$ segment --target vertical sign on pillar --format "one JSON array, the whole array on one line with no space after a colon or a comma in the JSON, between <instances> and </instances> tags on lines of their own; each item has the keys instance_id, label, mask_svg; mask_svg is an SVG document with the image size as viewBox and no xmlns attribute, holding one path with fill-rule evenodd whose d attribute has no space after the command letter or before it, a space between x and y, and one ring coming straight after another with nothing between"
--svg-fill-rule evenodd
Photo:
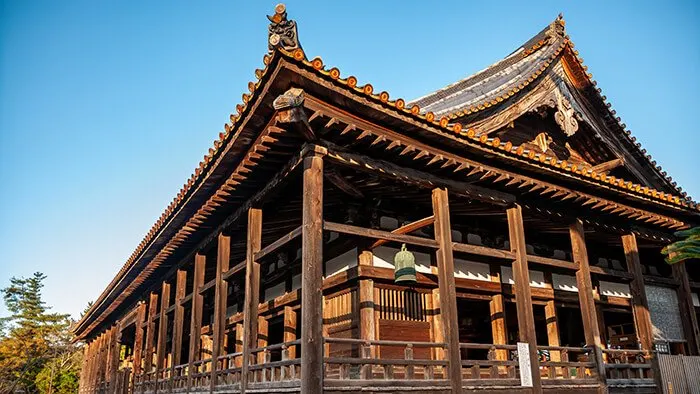
<instances>
[{"instance_id":1,"label":"vertical sign on pillar","mask_svg":"<svg viewBox=\"0 0 700 394\"><path fill-rule=\"evenodd\" d=\"M301 393L321 393L323 389L323 333L322 312L323 308L322 293L323 252L323 158L315 152L304 159L303 182L302 239L302 298L301 302L302 328L301 342L302 346L301 363Z\"/></svg>"}]
</instances>

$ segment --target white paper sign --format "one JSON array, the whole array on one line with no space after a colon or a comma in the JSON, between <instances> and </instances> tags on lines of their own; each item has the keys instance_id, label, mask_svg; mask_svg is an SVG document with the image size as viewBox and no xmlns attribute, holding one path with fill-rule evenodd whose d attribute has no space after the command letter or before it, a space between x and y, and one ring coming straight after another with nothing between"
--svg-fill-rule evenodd
<instances>
[{"instance_id":1,"label":"white paper sign","mask_svg":"<svg viewBox=\"0 0 700 394\"><path fill-rule=\"evenodd\" d=\"M531 360L530 361L529 347L528 343L518 342L517 344L519 365L521 382L521 386L526 387L533 387L532 379Z\"/></svg>"}]
</instances>

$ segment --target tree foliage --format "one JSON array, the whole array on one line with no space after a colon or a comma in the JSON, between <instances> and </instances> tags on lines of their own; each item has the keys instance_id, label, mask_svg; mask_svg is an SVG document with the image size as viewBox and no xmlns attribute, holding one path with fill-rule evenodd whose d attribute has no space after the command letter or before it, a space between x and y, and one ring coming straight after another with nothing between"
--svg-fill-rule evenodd
<instances>
[{"instance_id":1,"label":"tree foliage","mask_svg":"<svg viewBox=\"0 0 700 394\"><path fill-rule=\"evenodd\" d=\"M80 361L75 359L80 357L80 353L75 345L71 343L69 329L71 322L68 315L49 312L49 308L42 298L42 290L46 276L38 272L27 278L11 278L9 286L1 290L5 304L11 316L1 319L0 344L0 392L10 392L21 390L27 393L44 392L50 393L75 391L68 388L73 380L77 386L77 375L79 371Z\"/></svg>"},{"instance_id":2,"label":"tree foliage","mask_svg":"<svg viewBox=\"0 0 700 394\"><path fill-rule=\"evenodd\" d=\"M669 245L662 249L662 253L666 256L667 263L672 264L691 259L700 259L700 227L695 227L687 230L676 232L675 235L681 239Z\"/></svg>"}]
</instances>

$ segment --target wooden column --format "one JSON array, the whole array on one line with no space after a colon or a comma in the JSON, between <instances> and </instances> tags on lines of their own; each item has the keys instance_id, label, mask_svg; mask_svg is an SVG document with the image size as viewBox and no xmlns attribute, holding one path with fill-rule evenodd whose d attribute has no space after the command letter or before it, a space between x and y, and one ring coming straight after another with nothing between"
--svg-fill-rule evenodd
<instances>
[{"instance_id":1,"label":"wooden column","mask_svg":"<svg viewBox=\"0 0 700 394\"><path fill-rule=\"evenodd\" d=\"M445 341L447 345L447 358L449 362L449 376L452 393L461 393L462 387L462 377L461 356L459 346L459 332L457 312L456 292L450 218L448 199L448 193L446 189L433 189L432 194L432 202L435 221L434 226L435 239L439 243L436 252L436 259L438 270L438 285L439 283L441 317Z\"/></svg>"},{"instance_id":2,"label":"wooden column","mask_svg":"<svg viewBox=\"0 0 700 394\"><path fill-rule=\"evenodd\" d=\"M558 320L556 312L556 306L554 300L548 300L545 306L545 316L547 329L548 343L549 346L561 346L559 331L559 327ZM557 351L550 351L550 355L551 361L557 362L561 361L561 352Z\"/></svg>"},{"instance_id":3,"label":"wooden column","mask_svg":"<svg viewBox=\"0 0 700 394\"><path fill-rule=\"evenodd\" d=\"M181 364L182 346L182 340L184 325L184 305L181 303L185 296L186 288L187 272L181 269L177 271L176 275L175 306L173 322L172 346L171 350L172 356L171 377L173 377L175 373L175 367Z\"/></svg>"},{"instance_id":4,"label":"wooden column","mask_svg":"<svg viewBox=\"0 0 700 394\"><path fill-rule=\"evenodd\" d=\"M197 253L195 257L193 277L193 285L191 307L190 336L189 343L188 377L187 384L187 391L191 391L192 379L191 377L194 372L194 362L199 360L199 356L201 345L201 330L203 306L203 297L200 292L200 289L204 283L206 260L206 256L202 254Z\"/></svg>"},{"instance_id":5,"label":"wooden column","mask_svg":"<svg viewBox=\"0 0 700 394\"><path fill-rule=\"evenodd\" d=\"M688 277L685 266L685 261L672 265L672 272L673 276L680 284L677 290L680 312L685 335L688 345L690 355L700 355L700 332L692 299L692 292L689 283Z\"/></svg>"},{"instance_id":6,"label":"wooden column","mask_svg":"<svg viewBox=\"0 0 700 394\"><path fill-rule=\"evenodd\" d=\"M283 342L288 342L295 341L297 338L296 334L297 324L297 312L293 308L289 306L285 306L284 309L283 337ZM288 352L289 358L292 359L296 358L296 346L290 346Z\"/></svg>"},{"instance_id":7,"label":"wooden column","mask_svg":"<svg viewBox=\"0 0 700 394\"><path fill-rule=\"evenodd\" d=\"M505 311L503 295L500 293L492 295L489 303L490 311L490 317L491 323L493 344L499 344L503 345L507 344L507 329L505 315ZM501 274L499 265L493 265L490 267L491 281L501 285ZM497 350L495 354L497 360L507 360L508 356L508 350Z\"/></svg>"},{"instance_id":8,"label":"wooden column","mask_svg":"<svg viewBox=\"0 0 700 394\"><path fill-rule=\"evenodd\" d=\"M431 319L432 323L432 341L435 343L445 343L445 332L443 327L441 310L440 309L440 293L439 289L433 289L428 300L430 304L430 308L433 314ZM437 360L441 360L445 359L445 352L444 348L433 348L433 359Z\"/></svg>"},{"instance_id":9,"label":"wooden column","mask_svg":"<svg viewBox=\"0 0 700 394\"><path fill-rule=\"evenodd\" d=\"M511 251L515 256L512 266L518 320L519 336L520 342L526 342L529 346L530 363L531 369L533 389L534 392L541 392L542 388L538 357L536 336L531 294L530 283L522 210L518 204L507 210L507 215L509 231L509 236Z\"/></svg>"},{"instance_id":10,"label":"wooden column","mask_svg":"<svg viewBox=\"0 0 700 394\"><path fill-rule=\"evenodd\" d=\"M219 233L218 240L218 246L215 285L214 310L214 320L212 326L213 336L211 374L211 392L216 387L219 367L218 357L222 354L221 353L225 330L228 288L228 283L224 280L222 276L224 272L228 271L230 263L230 237Z\"/></svg>"},{"instance_id":11,"label":"wooden column","mask_svg":"<svg viewBox=\"0 0 700 394\"><path fill-rule=\"evenodd\" d=\"M144 362L144 373L150 373L153 366L154 336L155 336L155 316L157 312L158 304L158 294L154 292L150 294L148 315L147 319L146 338Z\"/></svg>"},{"instance_id":12,"label":"wooden column","mask_svg":"<svg viewBox=\"0 0 700 394\"><path fill-rule=\"evenodd\" d=\"M602 355L602 347L592 283L591 278L583 225L581 220L578 219L570 225L570 232L572 247L572 253L574 262L579 268L576 273L579 300L582 316L583 326L586 345L593 349L599 378L604 384L605 378L605 368Z\"/></svg>"},{"instance_id":13,"label":"wooden column","mask_svg":"<svg viewBox=\"0 0 700 394\"><path fill-rule=\"evenodd\" d=\"M167 332L168 320L167 311L170 305L170 284L164 281L162 284L160 303L159 327L157 340L156 359L156 384L161 370L165 369L166 357L166 352ZM157 393L157 383L155 391Z\"/></svg>"},{"instance_id":14,"label":"wooden column","mask_svg":"<svg viewBox=\"0 0 700 394\"><path fill-rule=\"evenodd\" d=\"M244 338L243 335L244 329L242 323L237 323L235 327L235 344L234 351L237 353L242 353L243 351ZM238 356L240 357L235 357L234 362L235 367L240 368L242 365L242 356Z\"/></svg>"},{"instance_id":15,"label":"wooden column","mask_svg":"<svg viewBox=\"0 0 700 394\"><path fill-rule=\"evenodd\" d=\"M131 381L131 388L130 392L134 393L134 387L136 376L140 375L142 371L142 357L143 351L144 329L144 325L146 322L146 317L147 307L145 301L140 301L137 307L137 315L135 325L135 335L133 349L133 378Z\"/></svg>"},{"instance_id":16,"label":"wooden column","mask_svg":"<svg viewBox=\"0 0 700 394\"><path fill-rule=\"evenodd\" d=\"M375 312L374 289L374 281L370 279L363 279L358 282L359 302L359 317L360 339L367 340L376 340L375 325ZM371 251L364 250L360 252L358 256L358 266L373 266L373 255ZM376 357L373 353L371 357Z\"/></svg>"},{"instance_id":17,"label":"wooden column","mask_svg":"<svg viewBox=\"0 0 700 394\"><path fill-rule=\"evenodd\" d=\"M263 316L258 316L257 333L257 342L256 347L259 348L265 347L269 345L268 338L268 320ZM262 352L257 352L257 363L261 364L265 363L265 354Z\"/></svg>"},{"instance_id":18,"label":"wooden column","mask_svg":"<svg viewBox=\"0 0 700 394\"><path fill-rule=\"evenodd\" d=\"M302 328L301 342L302 346L301 365L301 393L321 393L323 389L323 329L322 314L323 302L322 297L323 257L323 159L321 155L313 154L304 159L303 184L302 241L302 286L301 290Z\"/></svg>"},{"instance_id":19,"label":"wooden column","mask_svg":"<svg viewBox=\"0 0 700 394\"><path fill-rule=\"evenodd\" d=\"M653 332L648 303L644 286L644 280L641 266L636 238L634 234L622 235L622 243L625 255L627 268L628 272L633 275L630 284L630 289L632 297L632 309L637 336L643 350L653 350Z\"/></svg>"},{"instance_id":20,"label":"wooden column","mask_svg":"<svg viewBox=\"0 0 700 394\"><path fill-rule=\"evenodd\" d=\"M254 255L261 249L262 219L262 210L255 208L251 208L248 212L246 261L243 336L243 351L241 375L241 392L244 393L247 387L248 377L248 370L251 359L251 355L250 350L256 346L257 328L258 307L260 299L260 264L254 259Z\"/></svg>"},{"instance_id":21,"label":"wooden column","mask_svg":"<svg viewBox=\"0 0 700 394\"><path fill-rule=\"evenodd\" d=\"M119 363L121 343L121 325L119 321L113 328L114 334L112 340L110 356L109 361L109 372L110 392L115 394L119 394L117 391L117 379L119 367Z\"/></svg>"}]
</instances>

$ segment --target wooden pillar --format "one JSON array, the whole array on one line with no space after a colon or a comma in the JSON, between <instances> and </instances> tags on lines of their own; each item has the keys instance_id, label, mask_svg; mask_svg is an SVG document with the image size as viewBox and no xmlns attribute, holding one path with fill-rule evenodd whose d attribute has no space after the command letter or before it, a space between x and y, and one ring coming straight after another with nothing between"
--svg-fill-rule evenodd
<instances>
[{"instance_id":1,"label":"wooden pillar","mask_svg":"<svg viewBox=\"0 0 700 394\"><path fill-rule=\"evenodd\" d=\"M131 381L131 387L130 392L134 393L134 386L136 378L142 371L142 360L144 336L144 325L146 322L146 317L147 307L145 302L141 301L138 305L137 315L135 325L135 336L133 348L133 377Z\"/></svg>"},{"instance_id":2,"label":"wooden pillar","mask_svg":"<svg viewBox=\"0 0 700 394\"><path fill-rule=\"evenodd\" d=\"M518 204L507 210L507 215L509 231L509 236L511 251L515 256L512 266L518 320L519 338L520 342L526 342L529 346L530 361L533 389L534 392L541 392L542 388L538 357L536 336L531 294L529 273L522 210Z\"/></svg>"},{"instance_id":3,"label":"wooden pillar","mask_svg":"<svg viewBox=\"0 0 700 394\"><path fill-rule=\"evenodd\" d=\"M622 235L622 243L625 255L627 268L628 272L632 275L632 279L630 283L630 289L632 297L632 309L634 320L636 334L643 350L653 350L653 332L648 303L644 286L644 280L641 266L636 238L634 234Z\"/></svg>"},{"instance_id":4,"label":"wooden pillar","mask_svg":"<svg viewBox=\"0 0 700 394\"><path fill-rule=\"evenodd\" d=\"M247 387L248 377L248 370L251 359L251 355L250 350L256 346L257 328L258 307L260 299L260 264L254 259L254 255L261 249L262 223L262 210L255 208L251 208L248 212L246 261L243 335L243 351L241 375L241 392L244 393Z\"/></svg>"},{"instance_id":5,"label":"wooden pillar","mask_svg":"<svg viewBox=\"0 0 700 394\"><path fill-rule=\"evenodd\" d=\"M447 345L447 358L449 362L449 376L452 393L461 393L462 387L462 377L461 356L459 346L459 332L457 312L456 292L450 218L448 199L448 193L446 189L433 189L432 194L432 203L435 220L434 225L435 238L438 244L436 252L436 258L438 270L438 285L439 283L441 317L445 341Z\"/></svg>"},{"instance_id":6,"label":"wooden pillar","mask_svg":"<svg viewBox=\"0 0 700 394\"><path fill-rule=\"evenodd\" d=\"M228 283L223 278L223 273L228 271L230 263L230 237L219 233L218 240L218 246L215 285L214 310L214 320L212 326L213 336L211 374L211 384L210 388L212 393L217 384L219 366L218 357L220 356L225 332L228 286Z\"/></svg>"},{"instance_id":7,"label":"wooden pillar","mask_svg":"<svg viewBox=\"0 0 700 394\"><path fill-rule=\"evenodd\" d=\"M293 308L289 306L285 306L284 309L283 337L283 342L288 342L295 341L297 338L296 334L297 324L297 312ZM292 346L288 348L288 354L290 359L296 358L296 346Z\"/></svg>"},{"instance_id":8,"label":"wooden pillar","mask_svg":"<svg viewBox=\"0 0 700 394\"><path fill-rule=\"evenodd\" d=\"M548 343L549 346L561 346L559 330L558 319L556 312L556 306L554 300L548 300L545 306L545 316L547 329ZM551 361L557 362L561 361L561 351L550 351L550 355Z\"/></svg>"},{"instance_id":9,"label":"wooden pillar","mask_svg":"<svg viewBox=\"0 0 700 394\"><path fill-rule=\"evenodd\" d=\"M688 345L690 355L700 355L700 331L698 327L697 317L695 313L695 308L692 299L692 292L689 283L688 277L685 266L685 261L672 265L672 272L673 276L680 284L677 290L680 312L685 335Z\"/></svg>"},{"instance_id":10,"label":"wooden pillar","mask_svg":"<svg viewBox=\"0 0 700 394\"><path fill-rule=\"evenodd\" d=\"M257 341L256 348L262 348L268 346L268 320L263 316L258 316L257 333ZM262 352L257 352L257 363L261 364L265 363L265 354Z\"/></svg>"},{"instance_id":11,"label":"wooden pillar","mask_svg":"<svg viewBox=\"0 0 700 394\"><path fill-rule=\"evenodd\" d=\"M323 157L317 154L313 154L304 158L303 185L302 241L302 283L301 294L302 323L301 387L301 393L321 393L323 389L323 326L322 317L323 299L322 295L323 261Z\"/></svg>"},{"instance_id":12,"label":"wooden pillar","mask_svg":"<svg viewBox=\"0 0 700 394\"><path fill-rule=\"evenodd\" d=\"M119 367L119 363L121 343L121 326L120 322L116 322L118 323L113 327L114 333L112 339L110 355L109 360L109 374L110 392L115 394L119 394L117 391L117 379Z\"/></svg>"},{"instance_id":13,"label":"wooden pillar","mask_svg":"<svg viewBox=\"0 0 700 394\"><path fill-rule=\"evenodd\" d=\"M234 351L237 353L242 353L243 351L244 338L243 335L244 329L242 323L237 323L235 327L235 344ZM242 356L234 358L234 363L235 367L240 368L242 365Z\"/></svg>"},{"instance_id":14,"label":"wooden pillar","mask_svg":"<svg viewBox=\"0 0 700 394\"><path fill-rule=\"evenodd\" d=\"M157 382L161 371L165 369L167 333L168 320L167 311L170 305L170 284L164 281L162 285L160 303L159 329L158 331L156 355L156 373L155 377L156 383L156 389L153 391L157 392Z\"/></svg>"},{"instance_id":15,"label":"wooden pillar","mask_svg":"<svg viewBox=\"0 0 700 394\"><path fill-rule=\"evenodd\" d=\"M579 268L576 273L579 300L582 316L583 326L586 345L593 349L599 378L604 384L605 380L605 368L602 355L602 347L591 278L583 225L581 220L578 219L570 225L570 234L572 246L572 253L574 262Z\"/></svg>"},{"instance_id":16,"label":"wooden pillar","mask_svg":"<svg viewBox=\"0 0 700 394\"><path fill-rule=\"evenodd\" d=\"M184 270L178 270L176 276L175 305L173 326L172 349L172 365L173 373L176 366L180 365L182 353L182 339L184 327L184 305L181 303L185 296L186 288L187 272Z\"/></svg>"},{"instance_id":17,"label":"wooden pillar","mask_svg":"<svg viewBox=\"0 0 700 394\"><path fill-rule=\"evenodd\" d=\"M374 289L374 281L370 279L363 279L358 282L359 302L359 317L360 339L367 340L376 340L375 325L375 312ZM360 252L358 256L358 266L373 266L373 255L371 251L364 250ZM372 357L376 357L373 347Z\"/></svg>"},{"instance_id":18,"label":"wooden pillar","mask_svg":"<svg viewBox=\"0 0 700 394\"><path fill-rule=\"evenodd\" d=\"M491 296L490 302L489 302L493 344L503 345L507 344L507 328L506 323L504 301L502 293L499 293ZM500 265L494 265L496 264L490 266L491 281L501 286L501 278ZM495 351L496 360L501 360L503 361L508 359L508 351L503 349Z\"/></svg>"},{"instance_id":19,"label":"wooden pillar","mask_svg":"<svg viewBox=\"0 0 700 394\"><path fill-rule=\"evenodd\" d=\"M433 289L428 299L432 313L432 320L431 318L432 326L432 341L435 343L445 343L445 332L443 328L441 311L440 308L440 294L439 289ZM433 359L437 360L441 360L445 359L445 352L444 348L433 348Z\"/></svg>"},{"instance_id":20,"label":"wooden pillar","mask_svg":"<svg viewBox=\"0 0 700 394\"><path fill-rule=\"evenodd\" d=\"M197 252L195 256L191 308L189 351L188 370L187 391L189 392L192 387L192 374L195 373L193 363L198 360L201 346L201 330L203 306L203 297L200 292L200 289L204 283L206 260L206 256Z\"/></svg>"},{"instance_id":21,"label":"wooden pillar","mask_svg":"<svg viewBox=\"0 0 700 394\"><path fill-rule=\"evenodd\" d=\"M144 373L150 373L153 366L154 336L155 336L155 316L157 312L158 304L158 294L154 292L150 294L148 315L147 319L146 338L144 362Z\"/></svg>"}]
</instances>

